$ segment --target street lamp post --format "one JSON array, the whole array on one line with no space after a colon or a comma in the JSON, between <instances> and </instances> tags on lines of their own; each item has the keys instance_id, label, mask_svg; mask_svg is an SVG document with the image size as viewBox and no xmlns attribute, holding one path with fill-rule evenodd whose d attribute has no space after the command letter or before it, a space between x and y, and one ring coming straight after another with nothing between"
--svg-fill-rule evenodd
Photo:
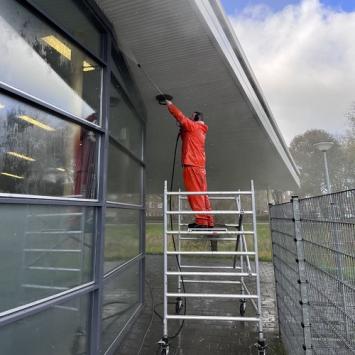
<instances>
[{"instance_id":1,"label":"street lamp post","mask_svg":"<svg viewBox=\"0 0 355 355\"><path fill-rule=\"evenodd\" d=\"M324 160L325 172L325 176L328 193L331 193L331 187L329 175L328 165L327 160L327 156L326 154L329 149L334 145L334 142L320 142L313 145L320 151L323 152Z\"/></svg>"}]
</instances>

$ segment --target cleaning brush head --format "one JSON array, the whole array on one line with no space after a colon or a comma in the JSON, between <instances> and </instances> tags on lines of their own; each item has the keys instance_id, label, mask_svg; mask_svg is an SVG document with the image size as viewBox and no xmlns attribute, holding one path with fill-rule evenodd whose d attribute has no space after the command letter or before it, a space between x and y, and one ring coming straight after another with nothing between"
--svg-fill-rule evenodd
<instances>
[{"instance_id":1,"label":"cleaning brush head","mask_svg":"<svg viewBox=\"0 0 355 355\"><path fill-rule=\"evenodd\" d=\"M167 100L171 101L173 98L174 97L168 94L161 94L156 96L156 99L160 105L166 105L166 100Z\"/></svg>"}]
</instances>

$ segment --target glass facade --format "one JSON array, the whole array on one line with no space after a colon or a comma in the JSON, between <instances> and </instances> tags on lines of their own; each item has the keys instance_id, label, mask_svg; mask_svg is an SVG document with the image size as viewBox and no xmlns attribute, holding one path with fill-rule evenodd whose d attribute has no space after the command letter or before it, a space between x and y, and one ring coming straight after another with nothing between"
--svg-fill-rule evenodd
<instances>
[{"instance_id":1,"label":"glass facade","mask_svg":"<svg viewBox=\"0 0 355 355\"><path fill-rule=\"evenodd\" d=\"M0 192L17 194L40 195L85 198L96 198L97 172L97 156L99 137L94 131L75 123L63 120L57 116L0 93L0 100L2 107L0 111Z\"/></svg>"},{"instance_id":2,"label":"glass facade","mask_svg":"<svg viewBox=\"0 0 355 355\"><path fill-rule=\"evenodd\" d=\"M144 120L136 109L137 98L125 63L117 52L113 37L101 14L95 14L87 1L64 0L59 2L36 0L1 0L0 5L0 39L2 51L0 57L0 333L1 353L8 355L32 354L40 355L107 354L114 348L142 305L144 252L143 248L144 200Z\"/></svg>"},{"instance_id":3,"label":"glass facade","mask_svg":"<svg viewBox=\"0 0 355 355\"><path fill-rule=\"evenodd\" d=\"M112 343L122 330L130 318L135 312L140 301L139 293L140 286L139 279L140 267L139 263L135 263L128 268L123 274L109 278L110 279L105 280L104 291L103 311L102 316L102 347L100 353L104 354Z\"/></svg>"},{"instance_id":4,"label":"glass facade","mask_svg":"<svg viewBox=\"0 0 355 355\"><path fill-rule=\"evenodd\" d=\"M99 123L100 117L100 101L102 69L95 59L90 57L73 43L31 12L14 0L2 0L0 16L0 41L2 45L0 60L0 81L24 92L73 115L94 123Z\"/></svg>"}]
</instances>

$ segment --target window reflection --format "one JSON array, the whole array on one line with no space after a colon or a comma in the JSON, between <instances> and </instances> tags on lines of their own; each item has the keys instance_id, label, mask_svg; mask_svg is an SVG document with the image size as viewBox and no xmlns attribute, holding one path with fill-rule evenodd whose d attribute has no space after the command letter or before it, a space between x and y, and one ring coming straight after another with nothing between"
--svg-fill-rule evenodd
<instances>
[{"instance_id":1,"label":"window reflection","mask_svg":"<svg viewBox=\"0 0 355 355\"><path fill-rule=\"evenodd\" d=\"M68 122L4 95L0 95L0 147L0 192L9 193L87 198L94 198L96 194L97 137L95 133L76 124Z\"/></svg>"},{"instance_id":2,"label":"window reflection","mask_svg":"<svg viewBox=\"0 0 355 355\"><path fill-rule=\"evenodd\" d=\"M109 127L110 135L135 154L138 158L142 158L142 125L136 115L129 106L121 94L121 89L118 83L117 84L114 79L111 83L110 104L110 118Z\"/></svg>"},{"instance_id":3,"label":"window reflection","mask_svg":"<svg viewBox=\"0 0 355 355\"><path fill-rule=\"evenodd\" d=\"M18 2L11 0L2 0L0 18L0 40L2 44L0 60L0 81L15 87L76 116L95 123L99 123L101 76L101 69L95 61L21 6Z\"/></svg>"},{"instance_id":4,"label":"window reflection","mask_svg":"<svg viewBox=\"0 0 355 355\"><path fill-rule=\"evenodd\" d=\"M102 341L100 354L104 354L109 346L126 324L137 308L140 302L139 298L140 290L140 263L138 262L132 265L121 273L105 281L103 296L102 315Z\"/></svg>"},{"instance_id":5,"label":"window reflection","mask_svg":"<svg viewBox=\"0 0 355 355\"><path fill-rule=\"evenodd\" d=\"M81 1L73 0L50 1L46 0L31 0L42 10L57 22L65 27L76 39L80 41L98 56L100 56L101 40L101 34L100 32L93 23L86 15L87 9L85 9ZM69 11L73 15L67 16Z\"/></svg>"},{"instance_id":6,"label":"window reflection","mask_svg":"<svg viewBox=\"0 0 355 355\"><path fill-rule=\"evenodd\" d=\"M27 205L2 204L0 208L0 312L8 310L58 293L92 280L92 272L93 242L95 233L96 221L94 208L87 207L39 205L35 206Z\"/></svg>"},{"instance_id":7,"label":"window reflection","mask_svg":"<svg viewBox=\"0 0 355 355\"><path fill-rule=\"evenodd\" d=\"M140 220L140 210L134 210L114 208L107 208L106 211L105 236L105 246L104 255L105 263L104 265L105 273L139 254Z\"/></svg>"},{"instance_id":8,"label":"window reflection","mask_svg":"<svg viewBox=\"0 0 355 355\"><path fill-rule=\"evenodd\" d=\"M108 156L108 175L107 180L108 184L107 189L107 200L115 202L131 203L140 205L142 202L141 194L142 172L142 167L127 154L121 151L114 142L110 142Z\"/></svg>"}]
</instances>

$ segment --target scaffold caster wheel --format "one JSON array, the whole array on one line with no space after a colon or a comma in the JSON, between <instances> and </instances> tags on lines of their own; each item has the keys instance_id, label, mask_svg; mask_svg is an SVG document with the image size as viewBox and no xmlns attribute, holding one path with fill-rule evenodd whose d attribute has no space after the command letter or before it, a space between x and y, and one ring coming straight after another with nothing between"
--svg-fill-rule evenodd
<instances>
[{"instance_id":1,"label":"scaffold caster wheel","mask_svg":"<svg viewBox=\"0 0 355 355\"><path fill-rule=\"evenodd\" d=\"M176 314L180 314L181 311L183 307L183 302L181 297L177 297L176 299L175 308L175 312Z\"/></svg>"},{"instance_id":2,"label":"scaffold caster wheel","mask_svg":"<svg viewBox=\"0 0 355 355\"><path fill-rule=\"evenodd\" d=\"M163 338L159 341L160 347L160 355L168 355L169 353L169 348L168 339L164 337L165 338Z\"/></svg>"},{"instance_id":3,"label":"scaffold caster wheel","mask_svg":"<svg viewBox=\"0 0 355 355\"><path fill-rule=\"evenodd\" d=\"M245 299L241 299L240 302L240 316L244 317L243 316L245 315L246 309L246 301Z\"/></svg>"},{"instance_id":4,"label":"scaffold caster wheel","mask_svg":"<svg viewBox=\"0 0 355 355\"><path fill-rule=\"evenodd\" d=\"M266 344L265 340L259 340L257 344L258 351L258 355L266 355Z\"/></svg>"}]
</instances>

